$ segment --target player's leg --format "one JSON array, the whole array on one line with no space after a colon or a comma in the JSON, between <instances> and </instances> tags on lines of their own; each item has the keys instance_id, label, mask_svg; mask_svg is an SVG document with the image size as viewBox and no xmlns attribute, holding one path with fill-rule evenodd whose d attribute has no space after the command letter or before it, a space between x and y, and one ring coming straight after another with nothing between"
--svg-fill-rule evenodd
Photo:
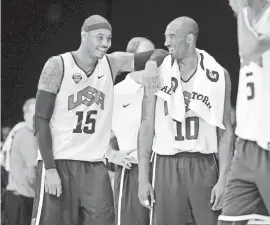
<instances>
[{"instance_id":1,"label":"player's leg","mask_svg":"<svg viewBox=\"0 0 270 225\"><path fill-rule=\"evenodd\" d=\"M189 153L184 153L186 158L186 172L187 188L189 193L189 197L191 206L191 210L195 220L195 225L216 225L218 220L218 212L211 210L212 206L210 202L211 192L213 188L217 182L218 178L218 173L217 162L213 154Z\"/></svg>"},{"instance_id":2,"label":"player's leg","mask_svg":"<svg viewBox=\"0 0 270 225\"><path fill-rule=\"evenodd\" d=\"M249 142L248 145L250 145L250 148L255 150L258 152L258 156L257 161L258 162L257 169L256 183L260 193L262 199L268 211L268 214L270 214L270 151L265 150L259 147L256 143L252 142Z\"/></svg>"},{"instance_id":3,"label":"player's leg","mask_svg":"<svg viewBox=\"0 0 270 225\"><path fill-rule=\"evenodd\" d=\"M257 174L253 171L257 164L256 149L248 150L247 141L240 139L237 144L236 148L237 148L236 154L234 155L229 173L227 179L226 188L225 188L223 204L222 214L219 218L219 225L232 224L246 224L248 219L246 221L239 216L247 215L256 214L266 215L267 211L259 193L257 186L255 182ZM242 219L238 222L231 222Z\"/></svg>"},{"instance_id":4,"label":"player's leg","mask_svg":"<svg viewBox=\"0 0 270 225\"><path fill-rule=\"evenodd\" d=\"M71 173L72 169L72 165L70 165L75 163L64 160L57 160L56 162L57 170L61 180L62 189L62 193L59 197L46 193L44 189L45 175L45 170L42 162L38 162L38 169L36 187L36 195L34 201L32 216L32 220L31 225L48 225L46 224L55 225L72 225L78 223L78 193L76 181L74 179L74 175L77 175Z\"/></svg>"},{"instance_id":5,"label":"player's leg","mask_svg":"<svg viewBox=\"0 0 270 225\"><path fill-rule=\"evenodd\" d=\"M138 196L138 165L134 164L130 170L125 169L119 166L116 173L115 186L115 210L116 220L115 225L123 225L127 224L132 225L149 225L149 210L145 207L140 204Z\"/></svg>"},{"instance_id":6,"label":"player's leg","mask_svg":"<svg viewBox=\"0 0 270 225\"><path fill-rule=\"evenodd\" d=\"M80 169L80 186L80 196L81 208L82 220L80 224L85 225L113 225L115 216L114 215L114 207L113 194L109 176L105 164L102 162L81 162L78 166Z\"/></svg>"},{"instance_id":7,"label":"player's leg","mask_svg":"<svg viewBox=\"0 0 270 225\"><path fill-rule=\"evenodd\" d=\"M186 225L187 220L188 216L188 196L186 186L186 182L184 178L184 164L180 157L178 157L179 154L175 156L167 156L155 155L153 162L153 183L156 203L154 205L153 215L151 211L150 213L152 224L149 225L162 225L166 224L175 225Z\"/></svg>"}]
</instances>

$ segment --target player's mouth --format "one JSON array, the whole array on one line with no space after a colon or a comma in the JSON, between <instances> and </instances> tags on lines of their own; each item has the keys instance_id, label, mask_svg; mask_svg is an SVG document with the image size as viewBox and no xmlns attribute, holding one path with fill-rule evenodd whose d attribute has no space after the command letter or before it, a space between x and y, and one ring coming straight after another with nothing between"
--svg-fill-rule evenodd
<instances>
[{"instance_id":1,"label":"player's mouth","mask_svg":"<svg viewBox=\"0 0 270 225\"><path fill-rule=\"evenodd\" d=\"M107 48L97 48L99 51L105 54L107 50Z\"/></svg>"}]
</instances>

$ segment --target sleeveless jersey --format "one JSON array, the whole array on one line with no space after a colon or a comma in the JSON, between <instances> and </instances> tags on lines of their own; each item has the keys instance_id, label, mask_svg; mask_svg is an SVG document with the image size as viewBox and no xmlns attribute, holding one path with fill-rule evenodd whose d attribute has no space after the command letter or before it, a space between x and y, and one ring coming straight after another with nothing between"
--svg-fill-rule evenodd
<instances>
[{"instance_id":1,"label":"sleeveless jersey","mask_svg":"<svg viewBox=\"0 0 270 225\"><path fill-rule=\"evenodd\" d=\"M256 141L260 147L270 150L270 50L266 51L257 62L252 62L248 65L243 66L240 70L239 85L238 90L237 105L236 109L237 113L237 121L236 134L240 137L244 139L252 141Z\"/></svg>"},{"instance_id":2,"label":"sleeveless jersey","mask_svg":"<svg viewBox=\"0 0 270 225\"><path fill-rule=\"evenodd\" d=\"M54 158L59 159L85 161L99 161L104 160L104 155L108 148L111 131L113 103L113 80L109 63L106 56L99 60L93 73L88 78L83 70L78 67L71 53L69 52L62 55L64 66L64 73L61 88L56 98L54 111L50 123L53 145Z\"/></svg>"},{"instance_id":3,"label":"sleeveless jersey","mask_svg":"<svg viewBox=\"0 0 270 225\"><path fill-rule=\"evenodd\" d=\"M185 119L181 122L176 121L171 118L168 114L167 109L167 103L162 99L158 97L156 103L155 126L155 136L153 146L153 151L159 154L164 155L172 155L176 154L180 152L200 152L204 154L216 153L218 149L217 140L217 132L215 127L207 123L188 108L189 102L193 88L193 83L197 73L195 73L191 79L187 82L182 82L182 86L184 98L185 103L186 107ZM181 146L181 149L175 148L173 146L176 140L179 142L178 146Z\"/></svg>"}]
</instances>

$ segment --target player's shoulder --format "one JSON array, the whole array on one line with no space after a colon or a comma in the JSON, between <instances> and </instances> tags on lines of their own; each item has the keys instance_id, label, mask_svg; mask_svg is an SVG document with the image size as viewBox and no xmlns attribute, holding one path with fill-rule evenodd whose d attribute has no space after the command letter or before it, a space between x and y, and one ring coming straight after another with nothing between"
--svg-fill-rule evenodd
<instances>
[{"instance_id":1,"label":"player's shoulder","mask_svg":"<svg viewBox=\"0 0 270 225\"><path fill-rule=\"evenodd\" d=\"M55 56L53 56L48 59L45 64L41 73L40 80L39 79L38 89L41 90L51 92L57 94L61 85L62 79L63 78L64 66L62 57L59 55Z\"/></svg>"},{"instance_id":2,"label":"player's shoulder","mask_svg":"<svg viewBox=\"0 0 270 225\"><path fill-rule=\"evenodd\" d=\"M229 90L230 92L231 88L231 80L228 70L226 68L222 67L223 71L224 71L225 85L228 91Z\"/></svg>"},{"instance_id":3,"label":"player's shoulder","mask_svg":"<svg viewBox=\"0 0 270 225\"><path fill-rule=\"evenodd\" d=\"M48 58L44 66L44 69L48 70L51 71L49 70L61 69L59 68L63 67L63 59L61 55L55 55L57 56L53 56L49 58Z\"/></svg>"}]
</instances>

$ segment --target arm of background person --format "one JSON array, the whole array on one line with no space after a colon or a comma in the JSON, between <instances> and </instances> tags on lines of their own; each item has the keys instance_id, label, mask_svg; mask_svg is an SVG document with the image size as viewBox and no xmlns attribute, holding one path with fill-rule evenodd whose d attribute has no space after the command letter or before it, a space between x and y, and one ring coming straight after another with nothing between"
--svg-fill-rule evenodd
<instances>
[{"instance_id":1,"label":"arm of background person","mask_svg":"<svg viewBox=\"0 0 270 225\"><path fill-rule=\"evenodd\" d=\"M27 181L25 180L25 176L23 176L20 174L25 172L23 171L21 171L21 167L18 167L17 163L18 159L21 161L23 156L22 155L20 150L21 146L21 136L22 138L21 131L23 130L17 130L19 131L15 133L13 141L12 141L10 157L10 174L12 174L12 179L17 182L22 184L27 185Z\"/></svg>"},{"instance_id":2,"label":"arm of background person","mask_svg":"<svg viewBox=\"0 0 270 225\"><path fill-rule=\"evenodd\" d=\"M244 7L238 15L237 19L238 39L239 52L240 56L245 63L255 60L259 57L266 51L270 49L270 37L264 34L270 34L270 15L269 11L265 11L266 14L268 12L269 15L265 15L269 17L269 19L265 21L269 20L268 24L263 24L266 29L265 28L264 33L258 33L256 29L252 26L251 19L251 10L253 10L249 7Z\"/></svg>"}]
</instances>

